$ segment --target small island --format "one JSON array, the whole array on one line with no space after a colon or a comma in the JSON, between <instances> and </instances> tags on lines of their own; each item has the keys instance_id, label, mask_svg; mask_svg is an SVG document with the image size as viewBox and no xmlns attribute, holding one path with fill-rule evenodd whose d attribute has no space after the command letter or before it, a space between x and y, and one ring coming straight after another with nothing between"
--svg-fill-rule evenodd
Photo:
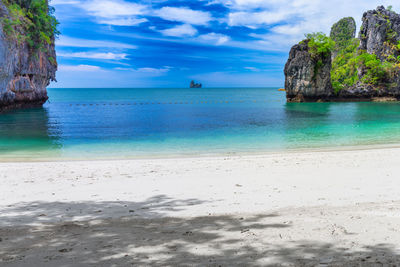
<instances>
[{"instance_id":1,"label":"small island","mask_svg":"<svg viewBox=\"0 0 400 267\"><path fill-rule=\"evenodd\" d=\"M339 101L396 101L400 99L400 15L394 12L391 7L386 8L381 6L376 9L365 12L362 19L362 25L357 39L355 38L356 30L356 24L354 19L350 17L342 19L333 25L329 37L322 33L314 33L306 35L306 39L292 47L284 70L285 76L285 86L288 102L316 102Z\"/></svg>"},{"instance_id":2,"label":"small island","mask_svg":"<svg viewBox=\"0 0 400 267\"><path fill-rule=\"evenodd\" d=\"M202 88L202 84L200 83L196 83L196 82L192 80L190 84L190 88Z\"/></svg>"}]
</instances>

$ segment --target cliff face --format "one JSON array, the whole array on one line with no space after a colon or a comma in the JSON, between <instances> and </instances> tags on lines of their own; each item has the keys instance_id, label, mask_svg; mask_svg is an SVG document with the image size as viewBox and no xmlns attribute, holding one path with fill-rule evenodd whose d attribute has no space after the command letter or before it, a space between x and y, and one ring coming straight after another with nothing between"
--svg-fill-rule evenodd
<instances>
[{"instance_id":1,"label":"cliff face","mask_svg":"<svg viewBox=\"0 0 400 267\"><path fill-rule=\"evenodd\" d=\"M392 11L386 10L382 5L375 10L372 10L364 13L362 20L363 21L359 35L360 45L359 49L366 50L366 52L372 54L376 54L379 59L383 60L387 59L385 55L395 53L396 58L399 55L398 51L393 51L388 43L397 43L400 39L400 15L399 15Z\"/></svg>"},{"instance_id":2,"label":"cliff face","mask_svg":"<svg viewBox=\"0 0 400 267\"><path fill-rule=\"evenodd\" d=\"M359 35L360 43L359 50L365 50L367 53L376 55L381 62L391 62L397 65L392 71L391 75L387 75L385 83L379 86L370 86L359 83L355 86L346 91L350 91L358 88L363 90L364 94L370 94L376 97L383 97L400 98L400 62L399 58L400 54L400 15L392 11L385 9L382 5L375 10L372 10L364 13L362 20L363 21ZM364 66L361 66L358 71L360 81L367 71ZM342 94L348 94L345 90Z\"/></svg>"},{"instance_id":3,"label":"cliff face","mask_svg":"<svg viewBox=\"0 0 400 267\"><path fill-rule=\"evenodd\" d=\"M342 19L333 25L331 29L330 35L331 39L337 43L341 43L355 37L356 33L356 23L353 17L348 17Z\"/></svg>"},{"instance_id":4,"label":"cliff face","mask_svg":"<svg viewBox=\"0 0 400 267\"><path fill-rule=\"evenodd\" d=\"M354 39L356 30L354 19L350 18L345 18L333 25L330 36L337 45L331 50L333 63L325 62L321 69L325 71L319 73L320 79L326 81L322 83L312 83L313 90L302 85L309 84L309 78L304 73L303 69L309 69L312 63L307 55L303 55L301 59L292 56L293 51L298 49L299 45L295 45L291 50L285 70L287 98L288 102L297 101L314 101L318 100L331 101L356 101L375 100L379 98L387 100L395 100L400 99L400 15L381 6L376 9L364 13L358 39ZM289 72L286 67L294 64L298 66ZM320 97L321 92L325 92L325 97ZM307 98L302 97L306 92ZM332 84L337 85L332 88Z\"/></svg>"},{"instance_id":5,"label":"cliff face","mask_svg":"<svg viewBox=\"0 0 400 267\"><path fill-rule=\"evenodd\" d=\"M332 26L330 34L330 38L336 43L336 47L339 47L344 46L348 44L349 40L355 38L357 29L356 28L356 23L353 17L348 17L340 20ZM332 59L336 58L336 57L338 53L338 49L334 49L332 52Z\"/></svg>"},{"instance_id":6,"label":"cliff face","mask_svg":"<svg viewBox=\"0 0 400 267\"><path fill-rule=\"evenodd\" d=\"M46 102L48 98L46 88L51 81L55 81L55 76L57 68L55 48L53 39L50 44L45 43L41 49L32 49L26 41L22 41L7 34L3 23L0 23L0 111L15 108L26 107L40 105ZM0 5L0 17L3 19L8 19L12 20L10 13L6 5L1 0ZM26 33L20 32L21 36Z\"/></svg>"},{"instance_id":7,"label":"cliff face","mask_svg":"<svg viewBox=\"0 0 400 267\"><path fill-rule=\"evenodd\" d=\"M285 66L284 72L286 77L285 86L287 94L287 98L289 102L296 102L311 101L329 98L332 93L332 89L330 77L331 61L331 57L330 55L313 58L309 51L308 41L305 41L292 47L289 55L289 59Z\"/></svg>"}]
</instances>

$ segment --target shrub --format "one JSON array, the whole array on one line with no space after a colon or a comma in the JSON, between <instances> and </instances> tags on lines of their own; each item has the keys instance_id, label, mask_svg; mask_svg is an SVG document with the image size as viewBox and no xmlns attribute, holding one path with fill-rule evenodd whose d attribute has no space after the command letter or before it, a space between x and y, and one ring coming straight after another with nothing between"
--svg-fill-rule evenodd
<instances>
[{"instance_id":1,"label":"shrub","mask_svg":"<svg viewBox=\"0 0 400 267\"><path fill-rule=\"evenodd\" d=\"M307 34L306 37L309 41L308 44L310 53L313 58L324 57L329 56L335 45L335 43L331 38L320 32L315 33Z\"/></svg>"},{"instance_id":2,"label":"shrub","mask_svg":"<svg viewBox=\"0 0 400 267\"><path fill-rule=\"evenodd\" d=\"M337 54L332 63L331 76L332 85L336 93L342 89L353 85L359 80L357 71L358 67L357 52L357 48L359 44L359 39L352 39L347 41L347 45L342 46L342 49L338 50Z\"/></svg>"},{"instance_id":3,"label":"shrub","mask_svg":"<svg viewBox=\"0 0 400 267\"><path fill-rule=\"evenodd\" d=\"M340 20L331 27L331 30L330 37L336 44L336 48L340 48L345 46L346 44L347 46L348 41L354 38L356 33L356 23L353 17L347 17Z\"/></svg>"},{"instance_id":4,"label":"shrub","mask_svg":"<svg viewBox=\"0 0 400 267\"><path fill-rule=\"evenodd\" d=\"M361 79L361 81L367 84L370 84L375 85L382 81L385 77L385 69L381 61L377 58L375 54L371 54L364 52L357 57L357 63L360 65L365 67L366 72Z\"/></svg>"},{"instance_id":5,"label":"shrub","mask_svg":"<svg viewBox=\"0 0 400 267\"><path fill-rule=\"evenodd\" d=\"M26 41L32 49L44 49L47 43L49 46L59 34L57 27L59 24L54 15L54 8L47 5L47 0L2 0L7 5L10 14L10 18L6 18L2 20L3 27L5 28L5 32L7 36L16 38L18 40Z\"/></svg>"}]
</instances>

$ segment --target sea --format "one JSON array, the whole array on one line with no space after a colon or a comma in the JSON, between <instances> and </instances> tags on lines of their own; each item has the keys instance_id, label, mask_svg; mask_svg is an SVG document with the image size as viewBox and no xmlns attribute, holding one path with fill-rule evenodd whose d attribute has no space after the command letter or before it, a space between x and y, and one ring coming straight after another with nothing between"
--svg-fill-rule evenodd
<instances>
[{"instance_id":1,"label":"sea","mask_svg":"<svg viewBox=\"0 0 400 267\"><path fill-rule=\"evenodd\" d=\"M276 88L201 88L197 89L173 88L48 88L49 100L43 107L18 110L0 114L0 159L5 160L102 159L226 155L307 150L336 149L382 145L393 145L400 144L400 103L385 103L356 102L348 103L286 103L285 92L281 92Z\"/></svg>"}]
</instances>

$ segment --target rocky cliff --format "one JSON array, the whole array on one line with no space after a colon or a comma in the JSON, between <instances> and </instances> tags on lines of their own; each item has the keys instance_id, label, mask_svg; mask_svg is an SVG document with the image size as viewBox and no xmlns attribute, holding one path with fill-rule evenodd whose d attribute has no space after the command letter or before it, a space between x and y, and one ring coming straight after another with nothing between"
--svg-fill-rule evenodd
<instances>
[{"instance_id":1,"label":"rocky cliff","mask_svg":"<svg viewBox=\"0 0 400 267\"><path fill-rule=\"evenodd\" d=\"M330 76L331 64L331 54L323 55L318 55L317 57L313 57L309 50L309 40L305 40L305 41L292 47L289 55L289 59L285 66L284 72L286 77L285 84L288 102L294 102L315 101L329 99L332 93L332 89Z\"/></svg>"},{"instance_id":2,"label":"rocky cliff","mask_svg":"<svg viewBox=\"0 0 400 267\"><path fill-rule=\"evenodd\" d=\"M0 112L9 109L41 105L46 102L48 98L46 88L51 81L55 81L55 76L57 68L56 57L53 34L46 43L39 39L35 40L36 44L32 44L32 40L26 37L29 34L26 29L24 23L34 23L34 19L30 20L16 17L15 12L10 7L11 1L0 0L0 16L1 20L0 27ZM18 2L24 2L28 5L31 1L27 0ZM15 2L13 8L20 8ZM15 19L19 19L19 23L13 23ZM39 47L36 42L42 42Z\"/></svg>"},{"instance_id":3,"label":"rocky cliff","mask_svg":"<svg viewBox=\"0 0 400 267\"><path fill-rule=\"evenodd\" d=\"M345 18L333 25L329 38L335 45L329 48L331 60L319 61L319 67L315 68L315 59L310 52L310 41L314 41L309 38L291 49L288 61L285 67L285 84L288 102L317 101L354 101L377 100L400 100L400 15L391 10L381 6L376 9L364 13L358 38L355 38L356 26L353 18ZM326 48L328 43L316 42L317 48ZM315 70L319 71L310 75Z\"/></svg>"},{"instance_id":4,"label":"rocky cliff","mask_svg":"<svg viewBox=\"0 0 400 267\"><path fill-rule=\"evenodd\" d=\"M386 10L382 5L375 10L372 10L364 13L362 20L363 22L359 33L360 45L359 49L364 50L368 53L377 55L378 59L385 60L388 54L392 54L395 56L399 56L399 51L391 49L390 43L397 44L400 39L400 15L390 10Z\"/></svg>"}]
</instances>

